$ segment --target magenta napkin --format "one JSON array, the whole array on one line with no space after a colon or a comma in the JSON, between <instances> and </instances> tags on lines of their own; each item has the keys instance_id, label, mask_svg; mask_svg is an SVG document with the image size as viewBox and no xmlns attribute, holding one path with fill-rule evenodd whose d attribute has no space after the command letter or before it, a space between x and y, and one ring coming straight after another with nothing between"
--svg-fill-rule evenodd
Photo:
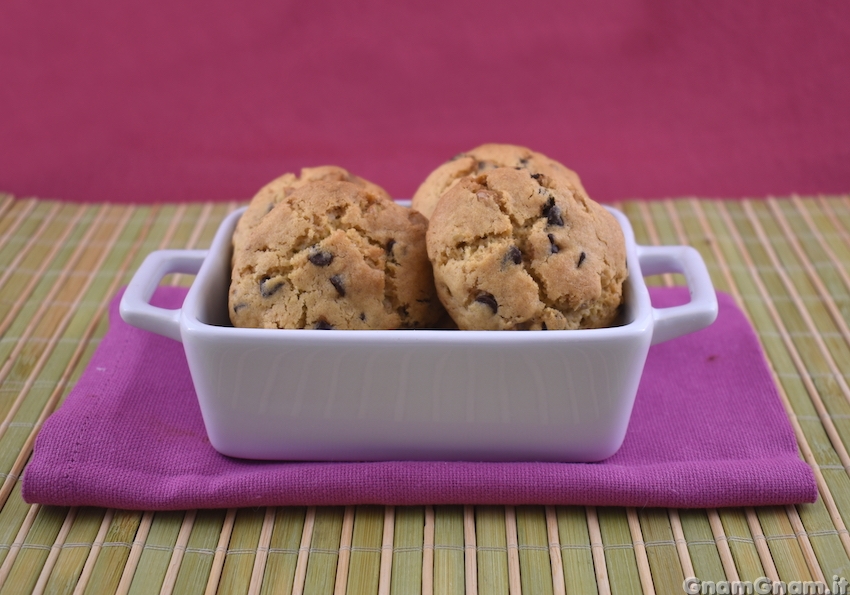
<instances>
[{"instance_id":1,"label":"magenta napkin","mask_svg":"<svg viewBox=\"0 0 850 595\"><path fill-rule=\"evenodd\" d=\"M124 324L117 312L118 297L111 305L109 330L73 391L43 426L23 479L23 495L26 502L68 506L92 506L153 510L281 505L410 504L561 504L681 507L757 506L815 501L818 492L812 471L799 457L795 439L752 328L728 295L719 294L719 319L705 330L651 347L624 446L611 459L595 464L443 462L260 462L232 459L219 454L209 445L181 343ZM186 291L181 288L159 288L153 303L163 307L180 307ZM681 288L653 290L653 303L659 307L687 300Z\"/></svg>"}]
</instances>

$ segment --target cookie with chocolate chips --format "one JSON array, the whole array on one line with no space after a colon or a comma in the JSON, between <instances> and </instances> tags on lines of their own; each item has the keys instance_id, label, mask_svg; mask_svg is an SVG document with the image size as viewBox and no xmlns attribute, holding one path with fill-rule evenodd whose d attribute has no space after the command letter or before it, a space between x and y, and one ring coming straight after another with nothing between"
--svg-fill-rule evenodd
<instances>
[{"instance_id":1,"label":"cookie with chocolate chips","mask_svg":"<svg viewBox=\"0 0 850 595\"><path fill-rule=\"evenodd\" d=\"M379 195L390 201L390 196L384 189L337 166L320 166L301 169L300 174L287 173L275 179L262 188L252 199L238 223L233 236L234 246L240 247L245 236L279 203L297 189L317 181L348 181L364 188L376 195Z\"/></svg>"},{"instance_id":2,"label":"cookie with chocolate chips","mask_svg":"<svg viewBox=\"0 0 850 595\"><path fill-rule=\"evenodd\" d=\"M305 184L280 197L271 209L249 227L234 248L229 307L231 322L238 327L311 329L386 329L432 327L446 315L437 297L425 246L426 219L421 215L392 201L385 193L356 182L319 180Z\"/></svg>"},{"instance_id":3,"label":"cookie with chocolate chips","mask_svg":"<svg viewBox=\"0 0 850 595\"><path fill-rule=\"evenodd\" d=\"M622 285L627 276L625 242L621 227L606 209L588 197L582 188L529 170L510 168L491 169L461 179L443 195L431 216L427 236L427 251L433 267L438 296L460 329L503 330L552 330L605 327L615 323L622 301Z\"/></svg>"},{"instance_id":4,"label":"cookie with chocolate chips","mask_svg":"<svg viewBox=\"0 0 850 595\"><path fill-rule=\"evenodd\" d=\"M456 184L465 176L478 174L499 167L507 167L527 170L532 174L542 174L554 182L562 179L565 186L576 188L585 193L577 174L560 163L542 154L521 146L506 144L491 144L482 145L471 150L460 154L437 168L423 181L412 198L411 206L429 218L443 193Z\"/></svg>"}]
</instances>

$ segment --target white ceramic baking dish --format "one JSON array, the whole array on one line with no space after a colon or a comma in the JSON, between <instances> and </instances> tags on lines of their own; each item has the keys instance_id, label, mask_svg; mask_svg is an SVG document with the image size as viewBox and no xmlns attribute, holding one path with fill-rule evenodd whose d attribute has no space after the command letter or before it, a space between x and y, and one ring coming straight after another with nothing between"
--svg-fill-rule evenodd
<instances>
[{"instance_id":1,"label":"white ceramic baking dish","mask_svg":"<svg viewBox=\"0 0 850 595\"><path fill-rule=\"evenodd\" d=\"M220 453L239 458L297 460L535 460L589 462L609 458L623 442L649 346L711 325L717 314L717 301L710 278L698 251L686 246L639 247L626 216L611 208L626 237L629 277L624 287L625 305L622 325L610 328L566 331L491 331L395 330L389 331L244 329L231 327L227 312L232 232L242 211L233 212L222 223L209 250L167 250L150 253L133 278L121 301L121 317L132 325L182 342L210 441ZM653 308L643 276L671 272L684 274L692 299L685 305L661 309ZM150 305L150 297L164 276L173 272L197 274L180 310L167 310Z\"/></svg>"}]
</instances>

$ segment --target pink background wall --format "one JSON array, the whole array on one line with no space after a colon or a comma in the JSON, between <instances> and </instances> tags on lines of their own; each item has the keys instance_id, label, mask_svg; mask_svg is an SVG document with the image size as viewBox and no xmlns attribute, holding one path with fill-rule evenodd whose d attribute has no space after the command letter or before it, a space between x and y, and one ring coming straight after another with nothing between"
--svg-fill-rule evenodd
<instances>
[{"instance_id":1,"label":"pink background wall","mask_svg":"<svg viewBox=\"0 0 850 595\"><path fill-rule=\"evenodd\" d=\"M578 171L592 197L603 201L684 196L731 197L850 192L850 2L786 0L617 0L610 2L545 1L328 2L110 1L5 0L0 6L0 190L23 196L99 201L156 201L245 199L276 175L310 165L338 164L383 186L397 197L409 197L431 169L454 154L484 142L513 142L544 152Z\"/></svg>"}]
</instances>

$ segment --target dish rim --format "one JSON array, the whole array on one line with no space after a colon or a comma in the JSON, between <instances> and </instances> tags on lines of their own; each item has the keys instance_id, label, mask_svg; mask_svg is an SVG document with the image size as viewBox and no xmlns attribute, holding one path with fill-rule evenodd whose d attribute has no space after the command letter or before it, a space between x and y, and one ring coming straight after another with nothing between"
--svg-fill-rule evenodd
<instances>
[{"instance_id":1,"label":"dish rim","mask_svg":"<svg viewBox=\"0 0 850 595\"><path fill-rule=\"evenodd\" d=\"M184 331L196 336L223 335L232 338L263 340L274 337L279 339L310 339L310 343L344 343L388 339L395 342L422 341L442 341L461 344L496 340L510 344L523 343L530 341L586 341L607 340L644 332L651 324L653 310L648 290L643 277L633 230L627 217L620 211L607 205L603 205L617 220L624 234L628 275L623 285L625 322L619 325L592 329L548 330L544 332L495 330L419 329L331 329L318 332L314 329L279 329L234 327L230 324L217 324L208 321L214 317L207 311L210 305L205 296L209 295L215 276L222 274L219 269L230 263L232 252L232 234L238 220L247 207L242 207L228 214L219 226L212 243L183 304L180 316ZM396 201L403 206L410 201Z\"/></svg>"}]
</instances>

